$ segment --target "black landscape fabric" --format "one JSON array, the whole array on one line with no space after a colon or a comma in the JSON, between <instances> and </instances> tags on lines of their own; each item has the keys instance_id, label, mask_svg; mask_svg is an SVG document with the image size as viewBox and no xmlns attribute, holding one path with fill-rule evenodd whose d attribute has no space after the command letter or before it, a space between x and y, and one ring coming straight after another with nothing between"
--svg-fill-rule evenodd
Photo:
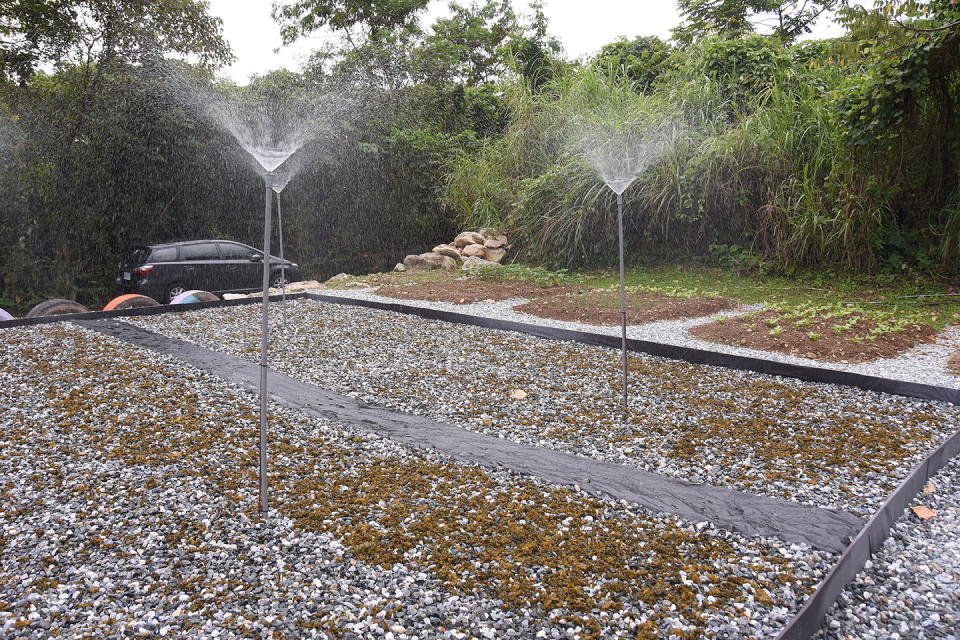
<instances>
[{"instance_id":1,"label":"black landscape fabric","mask_svg":"<svg viewBox=\"0 0 960 640\"><path fill-rule=\"evenodd\" d=\"M697 485L622 465L600 461L539 447L531 447L417 416L359 403L353 398L299 381L272 370L269 377L269 398L284 406L355 426L416 447L436 450L460 460L493 468L500 467L567 486L577 485L589 493L630 501L657 512L674 514L694 522L703 521L751 536L775 536L790 542L802 542L823 550L840 553L864 524L860 518L845 512L802 505L784 500L706 485ZM258 390L260 373L258 364L167 337L118 320L80 321L82 326L136 345L172 356L251 391Z\"/></svg>"},{"instance_id":2,"label":"black landscape fabric","mask_svg":"<svg viewBox=\"0 0 960 640\"><path fill-rule=\"evenodd\" d=\"M844 552L838 562L789 624L778 634L778 640L809 638L819 630L827 612L848 583L882 545L890 529L925 481L960 451L960 432L954 434L915 468L864 527L856 516L719 488L693 485L638 470L543 449L536 449L462 430L456 427L357 403L352 399L271 372L271 398L288 407L347 422L417 446L438 449L466 461L492 466L500 465L564 484L576 483L588 492L621 498L695 520L702 518L747 534L776 535L786 540L805 541L818 548ZM255 392L258 386L258 366L109 319L114 318L260 303L260 298L156 307L0 322L0 329L69 320L138 345L185 358L189 362ZM629 350L690 362L795 378L812 382L838 384L903 396L960 404L960 390L721 353L629 339ZM431 319L523 333L543 338L620 348L618 337L480 317L401 304L370 301L308 293L288 297L392 311ZM545 454L544 464L531 464L530 450ZM624 478L604 467L620 468L628 473ZM689 503L686 493L692 488L698 499ZM807 518L816 515L824 519L814 524Z\"/></svg>"}]
</instances>

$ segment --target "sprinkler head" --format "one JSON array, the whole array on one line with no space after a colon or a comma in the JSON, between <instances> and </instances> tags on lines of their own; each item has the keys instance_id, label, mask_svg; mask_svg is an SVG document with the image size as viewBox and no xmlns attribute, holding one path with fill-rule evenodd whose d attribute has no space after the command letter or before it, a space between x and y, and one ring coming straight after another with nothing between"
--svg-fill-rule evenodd
<instances>
[{"instance_id":1,"label":"sprinkler head","mask_svg":"<svg viewBox=\"0 0 960 640\"><path fill-rule=\"evenodd\" d=\"M264 175L265 186L269 189L272 188L274 175L272 171L267 171Z\"/></svg>"}]
</instances>

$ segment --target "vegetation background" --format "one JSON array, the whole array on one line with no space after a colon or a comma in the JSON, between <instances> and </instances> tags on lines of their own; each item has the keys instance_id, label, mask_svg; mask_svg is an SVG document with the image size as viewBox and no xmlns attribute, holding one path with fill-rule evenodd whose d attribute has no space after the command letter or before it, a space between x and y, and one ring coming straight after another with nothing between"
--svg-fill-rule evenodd
<instances>
[{"instance_id":1,"label":"vegetation background","mask_svg":"<svg viewBox=\"0 0 960 640\"><path fill-rule=\"evenodd\" d=\"M274 71L240 88L213 75L232 56L217 21L200 0L0 0L0 306L17 312L51 296L100 303L114 292L117 262L133 245L199 237L225 237L257 244L262 184L229 136L191 113L166 88L155 67L161 59L183 58L222 90L244 92L352 91L369 107L336 146L309 150L303 169L284 192L286 250L308 276L388 268L403 254L447 240L461 227L497 226L511 235L524 261L552 267L607 265L616 259L615 201L568 134L580 115L604 104L672 123L659 156L625 193L628 253L706 259L786 273L816 267L859 273L922 273L937 277L957 276L960 263L960 133L957 126L960 85L960 12L951 0L881 2L873 10L846 6L842 0L779 2L775 0L680 0L683 19L670 42L644 36L609 43L591 60L568 60L549 32L549 21L537 1L518 17L508 0L451 3L451 15L425 27L419 22L428 0L302 0L278 4L274 12L288 43L325 26L344 36L340 44L318 51L298 72ZM834 41L798 41L814 19L827 12L848 29Z\"/></svg>"}]
</instances>

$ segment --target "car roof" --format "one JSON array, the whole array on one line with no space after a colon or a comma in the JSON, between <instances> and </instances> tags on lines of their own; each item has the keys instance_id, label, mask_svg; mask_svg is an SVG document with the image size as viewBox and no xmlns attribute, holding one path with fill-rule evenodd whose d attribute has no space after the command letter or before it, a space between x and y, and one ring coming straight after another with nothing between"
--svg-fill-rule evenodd
<instances>
[{"instance_id":1,"label":"car roof","mask_svg":"<svg viewBox=\"0 0 960 640\"><path fill-rule=\"evenodd\" d=\"M236 241L224 239L202 239L198 240L182 241L164 243L160 243L148 245L139 245L145 248L153 249L175 247L196 244L218 242L236 244L244 246L249 246Z\"/></svg>"}]
</instances>

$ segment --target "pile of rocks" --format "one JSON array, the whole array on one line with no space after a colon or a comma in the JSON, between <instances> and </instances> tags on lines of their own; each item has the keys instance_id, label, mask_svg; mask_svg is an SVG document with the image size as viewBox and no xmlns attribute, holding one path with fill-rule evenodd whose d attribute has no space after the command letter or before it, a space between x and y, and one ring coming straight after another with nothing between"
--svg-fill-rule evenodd
<instances>
[{"instance_id":1,"label":"pile of rocks","mask_svg":"<svg viewBox=\"0 0 960 640\"><path fill-rule=\"evenodd\" d=\"M478 232L468 231L461 233L449 244L438 245L430 252L417 255L407 255L403 262L396 265L395 271L444 269L451 272L461 268L465 270L476 267L501 264L512 246L508 244L506 236L492 229L482 229Z\"/></svg>"}]
</instances>

